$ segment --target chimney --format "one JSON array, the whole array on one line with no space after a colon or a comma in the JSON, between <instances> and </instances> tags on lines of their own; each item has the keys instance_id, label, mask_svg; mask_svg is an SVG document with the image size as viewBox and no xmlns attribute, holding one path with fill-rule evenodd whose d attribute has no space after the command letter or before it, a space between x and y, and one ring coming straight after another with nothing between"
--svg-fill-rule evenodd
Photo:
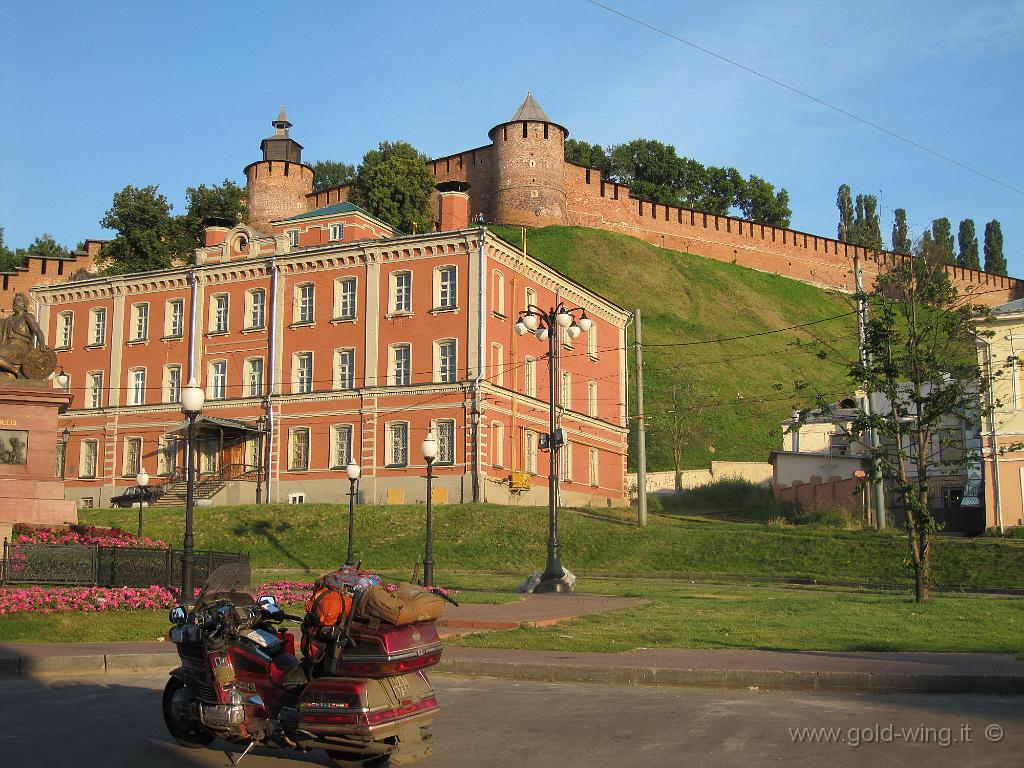
<instances>
[{"instance_id":1,"label":"chimney","mask_svg":"<svg viewBox=\"0 0 1024 768\"><path fill-rule=\"evenodd\" d=\"M436 184L438 192L439 226L440 231L449 231L469 228L469 198L468 193L469 183L452 181Z\"/></svg>"}]
</instances>

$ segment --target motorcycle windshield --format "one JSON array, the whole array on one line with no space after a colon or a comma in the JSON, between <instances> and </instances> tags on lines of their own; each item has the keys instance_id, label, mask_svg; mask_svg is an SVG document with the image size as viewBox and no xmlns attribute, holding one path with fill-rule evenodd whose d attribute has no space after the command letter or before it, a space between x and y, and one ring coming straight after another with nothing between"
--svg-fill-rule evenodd
<instances>
[{"instance_id":1,"label":"motorcycle windshield","mask_svg":"<svg viewBox=\"0 0 1024 768\"><path fill-rule=\"evenodd\" d=\"M224 600L234 605L248 605L254 602L250 586L251 572L248 564L234 563L221 566L213 571L207 579L197 600L196 609Z\"/></svg>"}]
</instances>

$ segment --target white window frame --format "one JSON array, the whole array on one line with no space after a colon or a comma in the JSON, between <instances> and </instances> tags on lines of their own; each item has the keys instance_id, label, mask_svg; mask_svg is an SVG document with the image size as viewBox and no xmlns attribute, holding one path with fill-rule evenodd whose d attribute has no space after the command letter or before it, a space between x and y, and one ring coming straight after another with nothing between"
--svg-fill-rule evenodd
<instances>
[{"instance_id":1,"label":"white window frame","mask_svg":"<svg viewBox=\"0 0 1024 768\"><path fill-rule=\"evenodd\" d=\"M309 280L295 286L293 294L293 325L312 325L315 321L315 284Z\"/></svg>"},{"instance_id":2,"label":"white window frame","mask_svg":"<svg viewBox=\"0 0 1024 768\"><path fill-rule=\"evenodd\" d=\"M597 340L598 334L596 321L587 332L587 344L588 356L591 360L598 361L598 345Z\"/></svg>"},{"instance_id":3,"label":"white window frame","mask_svg":"<svg viewBox=\"0 0 1024 768\"><path fill-rule=\"evenodd\" d=\"M105 307L95 307L90 310L90 325L89 346L96 347L105 345L106 341L106 317L107 311Z\"/></svg>"},{"instance_id":4,"label":"white window frame","mask_svg":"<svg viewBox=\"0 0 1024 768\"><path fill-rule=\"evenodd\" d=\"M537 394L537 370L536 359L530 356L526 356L524 362L524 393L528 396L536 398Z\"/></svg>"},{"instance_id":5,"label":"white window frame","mask_svg":"<svg viewBox=\"0 0 1024 768\"><path fill-rule=\"evenodd\" d=\"M94 439L83 439L80 444L79 461L79 472L78 477L82 479L95 479L98 475L98 440ZM86 471L90 469L91 464L91 471Z\"/></svg>"},{"instance_id":6,"label":"white window frame","mask_svg":"<svg viewBox=\"0 0 1024 768\"><path fill-rule=\"evenodd\" d=\"M246 359L244 368L245 374L245 379L244 384L246 397L263 397L265 390L265 365L264 358L260 357L251 357ZM258 363L258 369L259 373L258 380L254 381L254 374L257 368L256 363Z\"/></svg>"},{"instance_id":7,"label":"white window frame","mask_svg":"<svg viewBox=\"0 0 1024 768\"><path fill-rule=\"evenodd\" d=\"M588 382L587 396L588 394L588 415L592 417L597 417L598 413L598 383L592 380Z\"/></svg>"},{"instance_id":8,"label":"white window frame","mask_svg":"<svg viewBox=\"0 0 1024 768\"><path fill-rule=\"evenodd\" d=\"M434 345L434 381L438 383L453 383L458 381L458 349L457 340L453 338L435 340ZM450 358L445 355L444 351L450 347L451 352Z\"/></svg>"},{"instance_id":9,"label":"white window frame","mask_svg":"<svg viewBox=\"0 0 1024 768\"><path fill-rule=\"evenodd\" d=\"M344 234L345 224L342 222L335 222L330 225L330 232L329 237L332 242L344 241Z\"/></svg>"},{"instance_id":10,"label":"white window frame","mask_svg":"<svg viewBox=\"0 0 1024 768\"><path fill-rule=\"evenodd\" d=\"M589 483L591 487L599 487L599 451L597 448L589 447L588 465Z\"/></svg>"},{"instance_id":11,"label":"white window frame","mask_svg":"<svg viewBox=\"0 0 1024 768\"><path fill-rule=\"evenodd\" d=\"M389 274L389 314L412 314L412 308L413 276L410 270L397 270ZM408 278L407 285L403 287L401 283L401 278Z\"/></svg>"},{"instance_id":12,"label":"white window frame","mask_svg":"<svg viewBox=\"0 0 1024 768\"><path fill-rule=\"evenodd\" d=\"M145 396L147 372L145 367L133 367L128 369L128 405L134 406L145 405L146 395Z\"/></svg>"},{"instance_id":13,"label":"white window frame","mask_svg":"<svg viewBox=\"0 0 1024 768\"><path fill-rule=\"evenodd\" d=\"M103 407L103 388L104 372L95 370L87 372L86 377L86 396L88 400L87 408L94 409L99 409Z\"/></svg>"},{"instance_id":14,"label":"white window frame","mask_svg":"<svg viewBox=\"0 0 1024 768\"><path fill-rule=\"evenodd\" d=\"M498 386L505 387L505 372L504 349L503 345L497 342L492 342L491 348L492 350L492 382Z\"/></svg>"},{"instance_id":15,"label":"white window frame","mask_svg":"<svg viewBox=\"0 0 1024 768\"><path fill-rule=\"evenodd\" d=\"M57 319L57 333L58 343L55 348L59 350L67 350L72 348L73 340L74 312L70 311L59 312Z\"/></svg>"},{"instance_id":16,"label":"white window frame","mask_svg":"<svg viewBox=\"0 0 1024 768\"><path fill-rule=\"evenodd\" d=\"M181 376L182 366L179 364L169 364L164 366L163 385L162 387L164 403L175 403L180 402L181 388ZM174 373L178 374L175 381Z\"/></svg>"},{"instance_id":17,"label":"white window frame","mask_svg":"<svg viewBox=\"0 0 1024 768\"><path fill-rule=\"evenodd\" d=\"M165 321L164 334L166 338L179 338L183 337L184 327L184 300L181 298L170 299L165 302Z\"/></svg>"},{"instance_id":18,"label":"white window frame","mask_svg":"<svg viewBox=\"0 0 1024 768\"><path fill-rule=\"evenodd\" d=\"M350 390L355 389L355 349L350 347L337 348L334 353L334 390ZM343 371L343 364L347 367L347 371Z\"/></svg>"},{"instance_id":19,"label":"white window frame","mask_svg":"<svg viewBox=\"0 0 1024 768\"><path fill-rule=\"evenodd\" d=\"M177 458L180 441L180 437L173 435L164 435L159 438L158 445L158 476L172 476L176 471L178 462Z\"/></svg>"},{"instance_id":20,"label":"white window frame","mask_svg":"<svg viewBox=\"0 0 1024 768\"><path fill-rule=\"evenodd\" d=\"M389 383L393 386L406 386L412 383L411 369L412 367L412 354L411 343L403 342L389 345L388 352L388 365ZM404 350L406 354L406 358L404 362L405 367L404 371L399 371L400 352Z\"/></svg>"},{"instance_id":21,"label":"white window frame","mask_svg":"<svg viewBox=\"0 0 1024 768\"><path fill-rule=\"evenodd\" d=\"M386 467L407 467L409 463L409 421L393 421L385 424L386 463ZM401 435L401 443L398 441Z\"/></svg>"},{"instance_id":22,"label":"white window frame","mask_svg":"<svg viewBox=\"0 0 1024 768\"><path fill-rule=\"evenodd\" d=\"M287 464L289 472L305 472L309 471L311 464L311 452L312 448L311 429L307 426L297 426L289 428L288 434L288 449ZM295 462L298 437L303 434L305 435L305 462L304 466Z\"/></svg>"},{"instance_id":23,"label":"white window frame","mask_svg":"<svg viewBox=\"0 0 1024 768\"><path fill-rule=\"evenodd\" d=\"M223 400L227 398L227 360L213 360L208 362L207 375L207 398L211 400Z\"/></svg>"},{"instance_id":24,"label":"white window frame","mask_svg":"<svg viewBox=\"0 0 1024 768\"><path fill-rule=\"evenodd\" d=\"M266 290L262 288L252 288L245 292L245 308L246 326L245 330L254 330L266 328ZM256 300L259 295L259 301Z\"/></svg>"},{"instance_id":25,"label":"white window frame","mask_svg":"<svg viewBox=\"0 0 1024 768\"><path fill-rule=\"evenodd\" d=\"M337 278L334 283L334 320L355 320L357 316L358 304L358 288L356 276ZM348 298L351 302L351 312L347 311Z\"/></svg>"},{"instance_id":26,"label":"white window frame","mask_svg":"<svg viewBox=\"0 0 1024 768\"><path fill-rule=\"evenodd\" d=\"M536 291L532 288L526 287L524 296L525 302L523 309L526 310L532 305L538 306L537 295Z\"/></svg>"},{"instance_id":27,"label":"white window frame","mask_svg":"<svg viewBox=\"0 0 1024 768\"><path fill-rule=\"evenodd\" d=\"M458 308L458 301L459 271L457 265L447 264L436 267L434 271L434 310L453 310Z\"/></svg>"},{"instance_id":28,"label":"white window frame","mask_svg":"<svg viewBox=\"0 0 1024 768\"><path fill-rule=\"evenodd\" d=\"M229 329L230 298L228 293L218 293L211 296L210 312L208 329L208 333L213 334L227 333Z\"/></svg>"},{"instance_id":29,"label":"white window frame","mask_svg":"<svg viewBox=\"0 0 1024 768\"><path fill-rule=\"evenodd\" d=\"M133 478L137 476L141 471L143 464L142 455L144 443L141 436L127 436L123 438L122 449L122 476ZM137 445L138 452L135 458L135 463L130 465L129 461L131 454L129 447L131 445Z\"/></svg>"},{"instance_id":30,"label":"white window frame","mask_svg":"<svg viewBox=\"0 0 1024 768\"><path fill-rule=\"evenodd\" d=\"M492 276L493 312L502 316L506 316L505 281L505 276L503 271L499 269L493 269Z\"/></svg>"},{"instance_id":31,"label":"white window frame","mask_svg":"<svg viewBox=\"0 0 1024 768\"><path fill-rule=\"evenodd\" d=\"M562 371L560 379L559 406L563 409L568 410L572 410L572 373L568 371Z\"/></svg>"},{"instance_id":32,"label":"white window frame","mask_svg":"<svg viewBox=\"0 0 1024 768\"><path fill-rule=\"evenodd\" d=\"M561 481L571 483L573 479L572 454L572 443L567 440L559 449L559 461L560 465L559 469Z\"/></svg>"},{"instance_id":33,"label":"white window frame","mask_svg":"<svg viewBox=\"0 0 1024 768\"><path fill-rule=\"evenodd\" d=\"M442 466L451 466L455 464L457 452L456 442L456 423L454 419L434 419L432 423L433 432L438 443L438 453L434 464ZM443 430L448 432L447 441L443 439ZM445 455L446 447L449 453Z\"/></svg>"},{"instance_id":34,"label":"white window frame","mask_svg":"<svg viewBox=\"0 0 1024 768\"><path fill-rule=\"evenodd\" d=\"M311 351L299 351L292 354L292 377L293 393L300 394L307 394L314 391L314 353ZM308 366L304 363L308 360Z\"/></svg>"},{"instance_id":35,"label":"white window frame","mask_svg":"<svg viewBox=\"0 0 1024 768\"><path fill-rule=\"evenodd\" d=\"M297 248L299 245L299 238L300 234L299 229L291 229L286 232L289 239L289 244L291 248Z\"/></svg>"},{"instance_id":36,"label":"white window frame","mask_svg":"<svg viewBox=\"0 0 1024 768\"><path fill-rule=\"evenodd\" d=\"M144 341L148 339L149 321L149 302L140 302L132 304L131 309L131 314L132 334L129 341Z\"/></svg>"},{"instance_id":37,"label":"white window frame","mask_svg":"<svg viewBox=\"0 0 1024 768\"><path fill-rule=\"evenodd\" d=\"M523 458L523 469L528 473L533 474L537 474L538 433L531 430L524 430L523 437L523 450L522 454Z\"/></svg>"},{"instance_id":38,"label":"white window frame","mask_svg":"<svg viewBox=\"0 0 1024 768\"><path fill-rule=\"evenodd\" d=\"M491 463L493 467L504 468L504 424L501 422L491 422L490 446Z\"/></svg>"},{"instance_id":39,"label":"white window frame","mask_svg":"<svg viewBox=\"0 0 1024 768\"><path fill-rule=\"evenodd\" d=\"M331 469L344 469L352 459L354 455L353 450L353 442L355 430L353 424L336 424L331 426L331 441L330 445ZM340 449L343 444L347 444L347 451L345 456L340 456Z\"/></svg>"}]
</instances>

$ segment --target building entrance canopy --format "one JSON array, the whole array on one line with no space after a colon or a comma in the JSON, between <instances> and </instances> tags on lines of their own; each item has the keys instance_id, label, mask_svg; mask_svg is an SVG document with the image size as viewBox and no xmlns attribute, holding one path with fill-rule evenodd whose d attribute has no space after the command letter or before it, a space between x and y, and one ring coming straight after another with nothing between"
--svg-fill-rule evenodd
<instances>
[{"instance_id":1,"label":"building entrance canopy","mask_svg":"<svg viewBox=\"0 0 1024 768\"><path fill-rule=\"evenodd\" d=\"M214 417L200 415L195 422L196 432L207 431L215 431L241 437L248 433L258 434L260 430L257 425L240 420ZM188 421L183 422L167 431L165 435L177 435L184 434L188 428Z\"/></svg>"}]
</instances>

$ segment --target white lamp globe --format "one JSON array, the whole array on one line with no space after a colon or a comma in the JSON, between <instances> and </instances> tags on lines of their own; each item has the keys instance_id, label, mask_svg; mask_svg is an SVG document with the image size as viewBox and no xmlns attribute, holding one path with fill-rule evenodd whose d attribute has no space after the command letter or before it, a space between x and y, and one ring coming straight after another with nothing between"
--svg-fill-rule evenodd
<instances>
[{"instance_id":1,"label":"white lamp globe","mask_svg":"<svg viewBox=\"0 0 1024 768\"><path fill-rule=\"evenodd\" d=\"M578 322L580 329L584 332L589 332L593 325L592 319L587 316L585 310Z\"/></svg>"},{"instance_id":2,"label":"white lamp globe","mask_svg":"<svg viewBox=\"0 0 1024 768\"><path fill-rule=\"evenodd\" d=\"M60 389L67 391L69 386L70 377L62 368L60 373L55 376L56 381Z\"/></svg>"},{"instance_id":3,"label":"white lamp globe","mask_svg":"<svg viewBox=\"0 0 1024 768\"><path fill-rule=\"evenodd\" d=\"M532 312L528 312L523 317L521 321L529 331L536 331L539 325L539 316Z\"/></svg>"},{"instance_id":4,"label":"white lamp globe","mask_svg":"<svg viewBox=\"0 0 1024 768\"><path fill-rule=\"evenodd\" d=\"M522 336L526 334L529 330L528 328L522 320L520 320L514 325L514 329L517 335Z\"/></svg>"},{"instance_id":5,"label":"white lamp globe","mask_svg":"<svg viewBox=\"0 0 1024 768\"><path fill-rule=\"evenodd\" d=\"M137 474L136 478L136 482L137 486L141 487L145 487L149 484L150 478L147 472L143 469Z\"/></svg>"},{"instance_id":6,"label":"white lamp globe","mask_svg":"<svg viewBox=\"0 0 1024 768\"><path fill-rule=\"evenodd\" d=\"M424 459L431 460L435 459L438 453L438 444L431 431L428 431L427 437L423 441L421 445L421 449Z\"/></svg>"},{"instance_id":7,"label":"white lamp globe","mask_svg":"<svg viewBox=\"0 0 1024 768\"><path fill-rule=\"evenodd\" d=\"M570 339L574 340L579 337L582 331L579 326L574 324L570 326L565 330L567 334Z\"/></svg>"},{"instance_id":8,"label":"white lamp globe","mask_svg":"<svg viewBox=\"0 0 1024 768\"><path fill-rule=\"evenodd\" d=\"M186 413L200 413L205 402L205 392L197 383L193 376L181 394L181 399L182 411Z\"/></svg>"},{"instance_id":9,"label":"white lamp globe","mask_svg":"<svg viewBox=\"0 0 1024 768\"><path fill-rule=\"evenodd\" d=\"M567 327L572 323L573 319L572 315L563 309L559 310L556 316L556 321L559 326L563 328Z\"/></svg>"},{"instance_id":10,"label":"white lamp globe","mask_svg":"<svg viewBox=\"0 0 1024 768\"><path fill-rule=\"evenodd\" d=\"M549 333L548 329L545 327L540 327L535 331L535 335L539 340L544 341L548 339Z\"/></svg>"},{"instance_id":11,"label":"white lamp globe","mask_svg":"<svg viewBox=\"0 0 1024 768\"><path fill-rule=\"evenodd\" d=\"M346 466L346 474L349 479L354 481L360 477L361 471L360 465L352 461Z\"/></svg>"}]
</instances>

